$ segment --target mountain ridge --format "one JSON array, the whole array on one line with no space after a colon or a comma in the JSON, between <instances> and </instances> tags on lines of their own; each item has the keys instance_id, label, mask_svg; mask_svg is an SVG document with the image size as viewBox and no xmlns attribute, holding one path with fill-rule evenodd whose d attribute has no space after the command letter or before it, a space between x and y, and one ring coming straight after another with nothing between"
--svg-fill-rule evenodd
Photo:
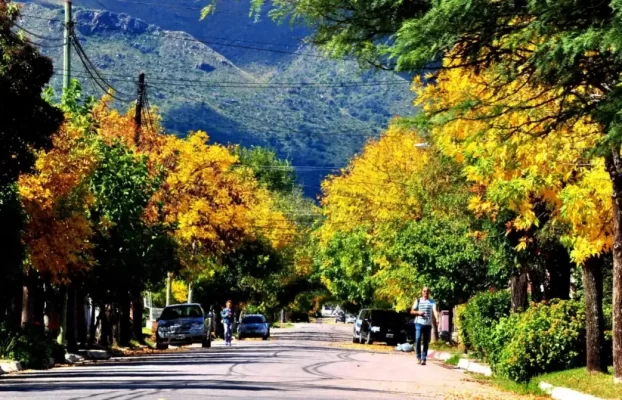
<instances>
[{"instance_id":1,"label":"mountain ridge","mask_svg":"<svg viewBox=\"0 0 622 400\"><path fill-rule=\"evenodd\" d=\"M289 54L275 61L265 57L265 66L246 68L217 51L211 44L202 42L185 31L170 31L128 14L101 10L75 9L76 33L86 52L105 78L122 93L134 94L136 77L141 70L146 72L151 103L160 107L165 128L181 135L192 129L206 130L214 141L246 145L265 145L275 148L281 157L288 157L294 165L302 166L297 171L306 194L313 196L318 192L320 181L326 174L338 170L327 167L341 167L359 150L367 139L376 136L393 116L412 112L412 94L409 90L409 81L394 74L362 72L354 62L328 60L312 48L305 48L296 55ZM25 17L22 23L25 28L44 37L62 38L63 10L57 7L44 7L31 2L24 6ZM62 52L60 48L46 46L40 49L54 60L56 70L62 70ZM76 65L74 76L82 80L90 94L99 94L88 85L89 78L84 69ZM51 85L60 89L61 74L56 74ZM49 45L59 42L39 40L42 44ZM120 109L128 105L116 104ZM391 83L377 84L378 80Z\"/></svg>"}]
</instances>

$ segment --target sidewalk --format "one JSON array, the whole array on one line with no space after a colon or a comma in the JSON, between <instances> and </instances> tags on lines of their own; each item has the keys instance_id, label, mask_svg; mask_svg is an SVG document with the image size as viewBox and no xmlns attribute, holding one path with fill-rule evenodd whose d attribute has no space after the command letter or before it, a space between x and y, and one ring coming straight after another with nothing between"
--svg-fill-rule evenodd
<instances>
[{"instance_id":1,"label":"sidewalk","mask_svg":"<svg viewBox=\"0 0 622 400\"><path fill-rule=\"evenodd\" d=\"M597 397L562 387L556 387L546 382L540 382L538 386L543 391L556 400L604 400ZM486 364L468 359L463 357L457 365L456 368L470 372L480 374L487 376L492 376L491 368ZM455 354L439 351L430 351L428 354L428 358L444 362L453 357Z\"/></svg>"}]
</instances>

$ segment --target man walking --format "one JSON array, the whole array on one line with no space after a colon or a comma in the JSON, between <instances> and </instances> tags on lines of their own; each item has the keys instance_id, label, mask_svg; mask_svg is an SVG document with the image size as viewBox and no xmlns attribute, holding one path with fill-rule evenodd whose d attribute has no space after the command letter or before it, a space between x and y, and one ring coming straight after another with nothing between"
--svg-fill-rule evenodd
<instances>
[{"instance_id":1,"label":"man walking","mask_svg":"<svg viewBox=\"0 0 622 400\"><path fill-rule=\"evenodd\" d=\"M226 306L221 312L222 321L224 328L224 332L225 346L231 346L232 336L232 330L234 318L232 307L232 303L230 299L226 302Z\"/></svg>"},{"instance_id":2,"label":"man walking","mask_svg":"<svg viewBox=\"0 0 622 400\"><path fill-rule=\"evenodd\" d=\"M418 363L422 365L426 365L427 352L431 336L432 324L439 320L435 301L429 298L430 292L428 287L424 287L422 293L422 297L416 299L410 312L410 314L416 316L415 321L415 344Z\"/></svg>"}]
</instances>

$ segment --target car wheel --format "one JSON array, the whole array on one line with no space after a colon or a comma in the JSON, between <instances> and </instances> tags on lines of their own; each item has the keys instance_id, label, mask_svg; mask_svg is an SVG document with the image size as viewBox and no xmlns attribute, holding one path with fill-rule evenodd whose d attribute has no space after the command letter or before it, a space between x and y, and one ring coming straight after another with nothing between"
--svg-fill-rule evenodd
<instances>
[{"instance_id":1,"label":"car wheel","mask_svg":"<svg viewBox=\"0 0 622 400\"><path fill-rule=\"evenodd\" d=\"M166 344L160 342L156 342L156 349L159 350L167 350L169 346Z\"/></svg>"},{"instance_id":2,"label":"car wheel","mask_svg":"<svg viewBox=\"0 0 622 400\"><path fill-rule=\"evenodd\" d=\"M372 332L368 332L368 333L365 343L369 345L373 344L373 339L371 333Z\"/></svg>"},{"instance_id":3,"label":"car wheel","mask_svg":"<svg viewBox=\"0 0 622 400\"><path fill-rule=\"evenodd\" d=\"M265 340L263 341L268 340L269 337L268 336L264 336L263 338L262 336L262 340Z\"/></svg>"}]
</instances>

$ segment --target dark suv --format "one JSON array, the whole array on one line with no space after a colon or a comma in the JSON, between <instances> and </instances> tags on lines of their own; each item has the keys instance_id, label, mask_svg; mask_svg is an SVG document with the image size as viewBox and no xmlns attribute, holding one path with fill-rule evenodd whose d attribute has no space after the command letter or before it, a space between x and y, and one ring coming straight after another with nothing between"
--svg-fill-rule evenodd
<instances>
[{"instance_id":1,"label":"dark suv","mask_svg":"<svg viewBox=\"0 0 622 400\"><path fill-rule=\"evenodd\" d=\"M369 309L361 309L353 330L353 342L357 342L371 344L375 341L385 342L390 345L393 345L404 340L404 325L403 316L396 312L391 310Z\"/></svg>"}]
</instances>

